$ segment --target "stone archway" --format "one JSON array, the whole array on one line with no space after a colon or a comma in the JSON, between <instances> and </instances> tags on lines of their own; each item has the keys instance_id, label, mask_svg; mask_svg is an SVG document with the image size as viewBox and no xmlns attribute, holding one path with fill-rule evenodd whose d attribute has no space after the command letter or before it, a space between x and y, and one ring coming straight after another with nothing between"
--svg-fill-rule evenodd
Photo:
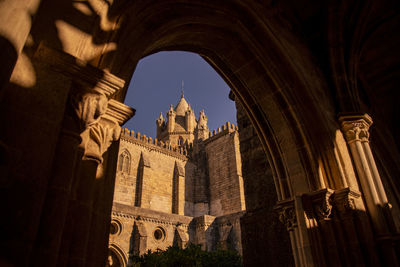
<instances>
[{"instance_id":1,"label":"stone archway","mask_svg":"<svg viewBox=\"0 0 400 267\"><path fill-rule=\"evenodd\" d=\"M108 267L126 267L127 265L127 261L126 257L120 248L113 244L111 244L108 250L108 255L105 266Z\"/></svg>"},{"instance_id":2,"label":"stone archway","mask_svg":"<svg viewBox=\"0 0 400 267\"><path fill-rule=\"evenodd\" d=\"M171 50L184 50L198 53L216 69L231 87L237 100L243 107L244 112L249 118L259 136L273 174L268 178L274 180L281 218L287 225L291 235L292 247L296 264L309 264L313 261L310 256L313 252L311 248L303 245L309 242L307 230L297 226L301 224L306 225L309 220L318 220L313 211L324 205L324 198L331 198L325 187L339 190L345 188L349 179L354 181L354 176L340 174L341 163L337 155L348 154L347 148L335 140L338 133L337 121L331 119L334 109L329 100L324 79L315 66L306 49L288 50L276 43L276 36L269 35L271 31L279 31L280 25L271 18L261 21L243 11L249 8L238 4L222 7L217 4L199 1L188 5L179 2L140 4L127 7L125 11L127 15L133 10L141 10L140 16L126 19L122 15L118 43L124 48L112 54L113 62L105 55L99 65L109 70L120 77L130 77L137 62L141 57L158 51ZM313 205L307 208L312 210L308 218L297 218L294 210L300 213L304 212L301 198L294 197L321 190ZM295 65L294 58L299 65L308 66L313 73L312 77L305 77ZM269 36L262 40L254 39L249 32L262 29ZM281 42L295 41L290 33L286 33ZM226 24L234 24L237 20L242 22L238 27L226 28ZM151 25L151 35L141 32L147 25ZM276 53L275 57L265 52L265 48ZM123 90L115 98L121 100L124 94ZM170 9L178 16L169 17ZM248 192L247 199L251 199L253 192ZM136 36L140 36L140 43L136 42ZM291 87L291 83L296 85L295 90ZM285 79L278 74L285 73ZM231 44L235 44L234 49L230 49ZM316 122L319 127L311 127ZM359 198L357 203L362 206ZM343 138L339 132L339 138ZM251 205L246 206L251 209Z\"/></svg>"},{"instance_id":3,"label":"stone archway","mask_svg":"<svg viewBox=\"0 0 400 267\"><path fill-rule=\"evenodd\" d=\"M115 165L110 159L116 156L119 128L134 112L122 103L128 82L139 59L154 52L165 50L183 50L198 53L214 67L231 87L258 135L270 166L278 201L276 207L289 232L296 265L360 264L364 263L395 262L390 227L390 209L368 141L371 118L362 114L342 116L338 121L337 113L355 110L342 110L347 94L340 94L343 77L341 62L324 58L327 50L334 57L337 51L329 47L315 52L311 37L303 39L304 35L315 36L307 18L320 24L319 32L330 31L329 38L335 38L335 27L324 29L324 21L316 14L333 13L346 8L337 3L317 4L308 1L309 15L298 12L298 6L254 1L217 2L213 1L100 1L18 1L7 0L0 6L2 34L1 44L5 47L7 63L2 69L0 93L2 121L8 126L1 133L2 168L7 177L2 183L4 214L10 214L10 219L3 222L5 229L15 229L14 235L4 236L2 262L18 265L54 265L96 266L105 262L108 226L111 207ZM339 39L337 43L322 43L322 46L344 46ZM346 85L349 93L357 82L356 78ZM382 7L377 14L389 14L388 7ZM25 128L14 125L23 120ZM325 65L333 64L333 73ZM349 235L354 242L344 242ZM387 254L376 251L377 246ZM304 14L298 18L292 14ZM372 79L365 73L366 80Z\"/></svg>"}]
</instances>

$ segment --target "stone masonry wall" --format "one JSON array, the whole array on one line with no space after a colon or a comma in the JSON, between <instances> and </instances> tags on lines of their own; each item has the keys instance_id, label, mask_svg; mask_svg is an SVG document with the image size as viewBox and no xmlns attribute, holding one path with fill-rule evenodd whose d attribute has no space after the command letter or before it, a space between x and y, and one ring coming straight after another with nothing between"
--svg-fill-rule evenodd
<instances>
[{"instance_id":1,"label":"stone masonry wall","mask_svg":"<svg viewBox=\"0 0 400 267\"><path fill-rule=\"evenodd\" d=\"M227 124L227 126L222 128L222 131L216 134L205 141L205 149L207 156L209 171L210 208L210 215L217 216L238 212L244 210L245 206L243 190L243 185L241 168L239 144L239 139L238 134L233 125Z\"/></svg>"},{"instance_id":2,"label":"stone masonry wall","mask_svg":"<svg viewBox=\"0 0 400 267\"><path fill-rule=\"evenodd\" d=\"M194 164L193 174L193 191L189 193L191 193L190 199L192 199L194 204L193 210L194 212L194 217L200 216L204 214L209 214L209 187L208 168L207 157L204 148L204 142L194 144L194 152L192 156L191 160Z\"/></svg>"},{"instance_id":3,"label":"stone masonry wall","mask_svg":"<svg viewBox=\"0 0 400 267\"><path fill-rule=\"evenodd\" d=\"M187 235L189 225L192 221L192 217L183 216L179 215L160 212L114 203L111 223L114 227L110 234L109 244L120 248L124 253L124 257L128 258L130 254L134 254L135 245L134 241L135 235L141 235L145 240L146 248L140 248L141 252L145 252L149 249L153 251L160 249L165 250L168 246L172 246L176 240L177 235L176 231L177 225L185 231ZM163 229L163 235L158 240L154 234L157 229ZM138 228L135 228L135 223L142 225Z\"/></svg>"},{"instance_id":4,"label":"stone masonry wall","mask_svg":"<svg viewBox=\"0 0 400 267\"><path fill-rule=\"evenodd\" d=\"M241 236L244 264L246 266L265 266L268 262L268 266L294 266L293 257L291 252L289 235L284 226L279 220L278 215L274 210L274 206L276 205L277 197L271 169L258 136L247 115L241 104L236 101L238 127L239 127L240 150L242 161L242 168L246 201L246 213L241 219Z\"/></svg>"},{"instance_id":5,"label":"stone masonry wall","mask_svg":"<svg viewBox=\"0 0 400 267\"><path fill-rule=\"evenodd\" d=\"M137 139L137 137L122 135L121 137L119 153L128 152L130 156L130 163L129 172L117 170L114 198L114 202L131 206L135 206L135 199L139 198L137 189L141 187L141 207L153 210L170 213L172 212L173 180L175 168L175 162L185 170L186 181L184 189L188 196L193 191L192 186L192 163L188 162L187 157L184 155L175 151L159 147L144 140ZM189 203L190 199L186 199L186 205L185 214L191 216L193 204ZM142 175L142 181L137 179ZM179 200L185 203L185 198ZM145 165L140 168L140 164ZM141 186L138 185L142 182Z\"/></svg>"},{"instance_id":6,"label":"stone masonry wall","mask_svg":"<svg viewBox=\"0 0 400 267\"><path fill-rule=\"evenodd\" d=\"M123 254L122 258L127 259L129 254L144 253L149 249L166 249L169 245L190 242L197 244L201 244L204 249L213 250L219 247L227 249L235 249L241 253L240 226L240 218L244 213L245 208L243 182L241 168L238 128L228 123L210 135L208 139L180 149L169 144L124 129L121 135L115 187L110 239L110 248ZM163 237L158 240L155 236L157 230L163 231Z\"/></svg>"}]
</instances>

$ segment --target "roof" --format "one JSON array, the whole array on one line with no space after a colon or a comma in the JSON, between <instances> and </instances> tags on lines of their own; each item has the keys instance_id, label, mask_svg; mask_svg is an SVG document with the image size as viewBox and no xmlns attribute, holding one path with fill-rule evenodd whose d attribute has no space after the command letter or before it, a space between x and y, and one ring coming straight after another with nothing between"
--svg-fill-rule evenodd
<instances>
[{"instance_id":1,"label":"roof","mask_svg":"<svg viewBox=\"0 0 400 267\"><path fill-rule=\"evenodd\" d=\"M174 110L175 110L176 114L179 115L184 116L189 106L186 100L185 101L183 91L180 99Z\"/></svg>"}]
</instances>

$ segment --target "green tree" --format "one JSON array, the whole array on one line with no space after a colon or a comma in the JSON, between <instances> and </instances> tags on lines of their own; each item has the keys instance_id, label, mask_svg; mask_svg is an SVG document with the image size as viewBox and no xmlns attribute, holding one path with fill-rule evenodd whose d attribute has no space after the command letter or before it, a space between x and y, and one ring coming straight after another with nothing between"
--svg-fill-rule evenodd
<instances>
[{"instance_id":1,"label":"green tree","mask_svg":"<svg viewBox=\"0 0 400 267\"><path fill-rule=\"evenodd\" d=\"M164 251L159 250L154 252L149 250L147 253L141 256L132 256L132 262L134 267L242 267L242 260L240 255L235 251L218 249L215 251L210 252L202 250L200 245L191 244L184 249L182 249L176 246L168 247L168 249Z\"/></svg>"}]
</instances>

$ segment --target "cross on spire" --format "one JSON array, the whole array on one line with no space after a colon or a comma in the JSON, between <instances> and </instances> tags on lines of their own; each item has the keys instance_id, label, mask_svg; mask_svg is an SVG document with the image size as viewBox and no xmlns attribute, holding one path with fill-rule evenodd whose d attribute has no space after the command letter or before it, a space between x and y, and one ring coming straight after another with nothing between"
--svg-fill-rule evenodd
<instances>
[{"instance_id":1,"label":"cross on spire","mask_svg":"<svg viewBox=\"0 0 400 267\"><path fill-rule=\"evenodd\" d=\"M182 80L181 91L181 98L184 98L184 80Z\"/></svg>"}]
</instances>

